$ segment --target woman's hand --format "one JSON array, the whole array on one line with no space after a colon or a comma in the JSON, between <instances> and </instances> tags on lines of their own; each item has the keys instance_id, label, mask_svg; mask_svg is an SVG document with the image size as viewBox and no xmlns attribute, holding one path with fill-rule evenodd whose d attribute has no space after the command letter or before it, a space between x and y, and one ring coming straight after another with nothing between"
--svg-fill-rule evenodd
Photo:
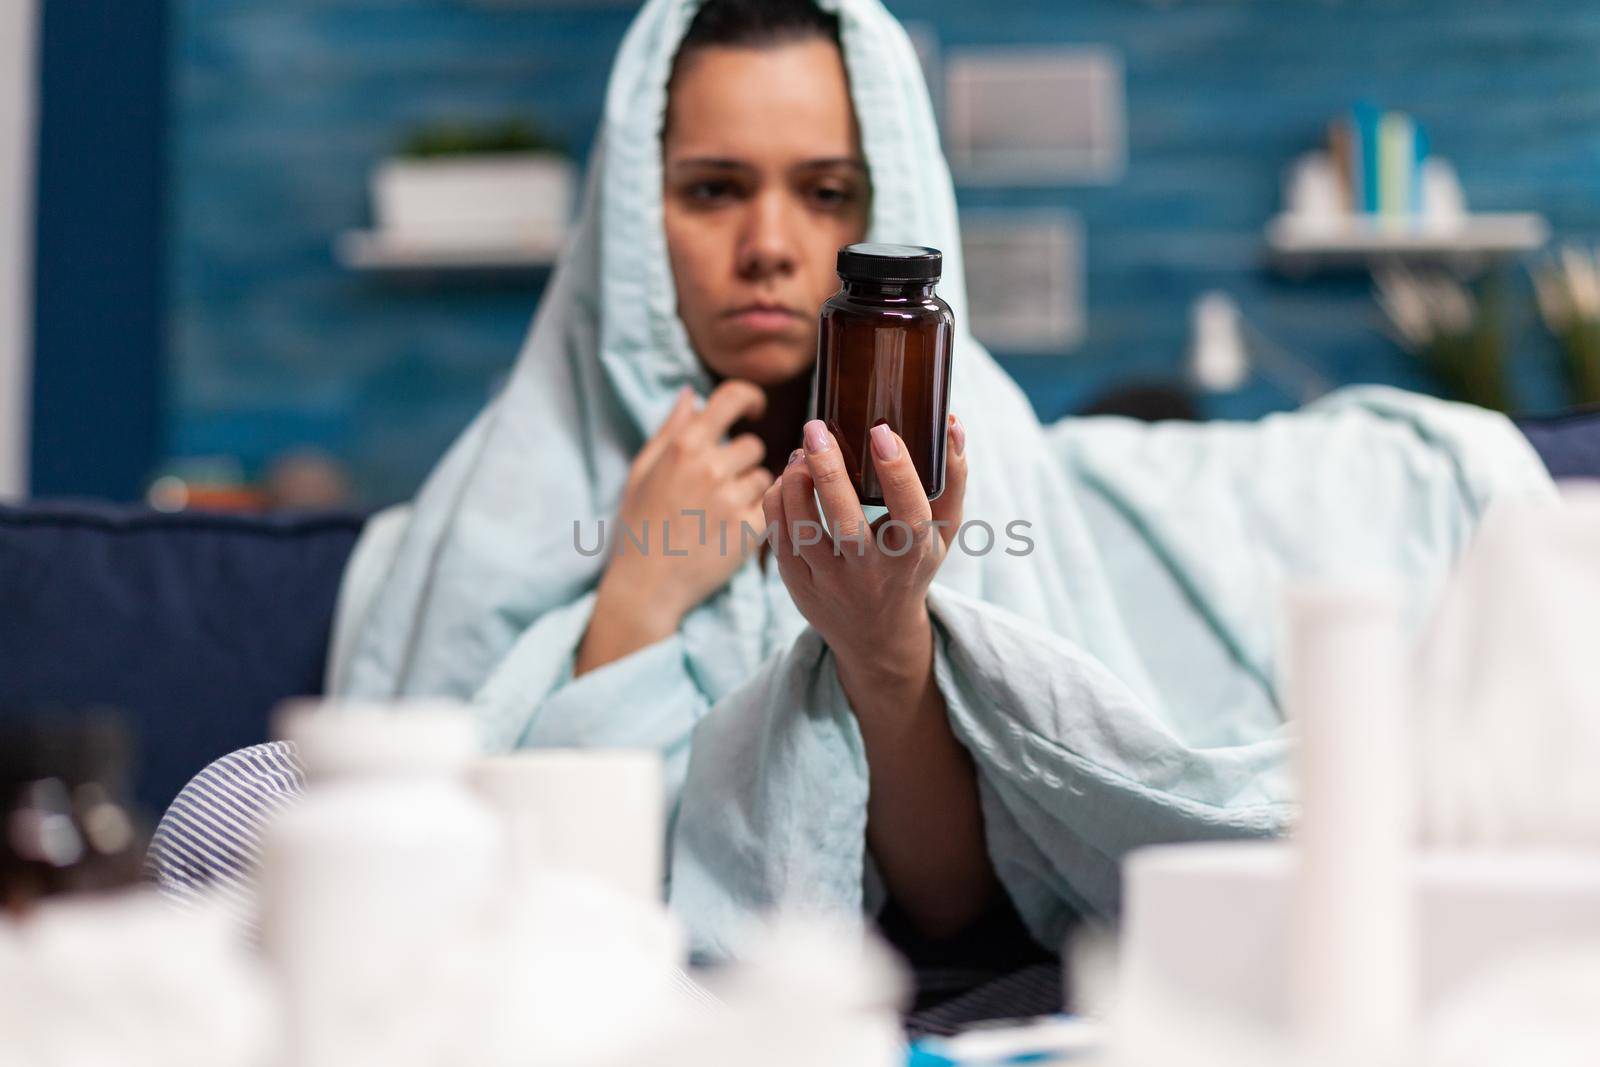
<instances>
[{"instance_id":1,"label":"woman's hand","mask_svg":"<svg viewBox=\"0 0 1600 1067\"><path fill-rule=\"evenodd\" d=\"M766 448L756 434L742 434L725 443L724 438L738 420L758 417L767 403L762 389L747 381L727 380L717 387L697 412L690 389L682 389L667 420L634 458L615 525L609 537L612 555L599 584L595 611L577 658L574 674L581 674L673 634L686 614L731 578L743 561L742 522L759 531L762 526L762 495L774 480L762 464ZM630 533L648 548L641 552Z\"/></svg>"},{"instance_id":2,"label":"woman's hand","mask_svg":"<svg viewBox=\"0 0 1600 1067\"><path fill-rule=\"evenodd\" d=\"M903 440L884 423L871 428L872 460L889 514L869 528L835 439L820 419L805 424L803 449L797 449L777 482L766 491L763 506L780 572L798 608L833 650L843 676L925 678L931 663L931 630L925 595L960 525L967 470L964 429L953 415L948 424L945 492L930 504Z\"/></svg>"},{"instance_id":3,"label":"woman's hand","mask_svg":"<svg viewBox=\"0 0 1600 1067\"><path fill-rule=\"evenodd\" d=\"M762 501L773 537L773 553L793 600L832 649L840 681L860 728L870 775L866 837L890 893L926 937L937 939L957 934L980 916L996 891L996 877L988 861L974 765L951 730L943 697L933 677L933 636L925 594L959 527L967 473L964 429L953 416L948 427L945 492L930 504L902 440L884 425L872 429L873 461L890 515L870 531L834 439L820 420L805 424L804 443ZM834 536L821 532L814 488Z\"/></svg>"}]
</instances>

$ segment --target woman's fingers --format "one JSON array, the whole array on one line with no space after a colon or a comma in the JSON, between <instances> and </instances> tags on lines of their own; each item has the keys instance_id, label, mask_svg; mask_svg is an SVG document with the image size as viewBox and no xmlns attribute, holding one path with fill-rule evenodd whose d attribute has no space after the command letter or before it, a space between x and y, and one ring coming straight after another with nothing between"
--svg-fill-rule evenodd
<instances>
[{"instance_id":1,"label":"woman's fingers","mask_svg":"<svg viewBox=\"0 0 1600 1067\"><path fill-rule=\"evenodd\" d=\"M721 475L728 478L739 476L750 468L761 463L765 455L765 445L760 437L752 432L740 435L718 449L717 466Z\"/></svg>"},{"instance_id":2,"label":"woman's fingers","mask_svg":"<svg viewBox=\"0 0 1600 1067\"><path fill-rule=\"evenodd\" d=\"M742 557L753 551L759 551L760 544L767 526L763 495L756 497L741 515L737 529L729 531L729 551L736 550ZM768 474L769 483L772 477Z\"/></svg>"},{"instance_id":3,"label":"woman's fingers","mask_svg":"<svg viewBox=\"0 0 1600 1067\"><path fill-rule=\"evenodd\" d=\"M908 524L914 532L926 531L933 514L918 472L901 438L884 422L870 428L872 462L890 518Z\"/></svg>"},{"instance_id":4,"label":"woman's fingers","mask_svg":"<svg viewBox=\"0 0 1600 1067\"><path fill-rule=\"evenodd\" d=\"M930 504L932 513L946 547L950 546L961 524L968 470L966 455L966 438L964 426L955 415L948 416L946 451L945 485L942 494Z\"/></svg>"},{"instance_id":5,"label":"woman's fingers","mask_svg":"<svg viewBox=\"0 0 1600 1067\"><path fill-rule=\"evenodd\" d=\"M766 395L762 389L750 382L737 379L729 379L716 387L708 398L706 404L693 421L693 432L700 435L708 443L720 442L739 419L758 417L766 408Z\"/></svg>"},{"instance_id":6,"label":"woman's fingers","mask_svg":"<svg viewBox=\"0 0 1600 1067\"><path fill-rule=\"evenodd\" d=\"M733 499L741 503L748 502L755 507L759 507L762 499L775 480L773 475L764 467L755 467L738 476L732 483L731 492Z\"/></svg>"},{"instance_id":7,"label":"woman's fingers","mask_svg":"<svg viewBox=\"0 0 1600 1067\"><path fill-rule=\"evenodd\" d=\"M762 499L763 518L767 528L771 533L771 545L775 554L786 539L784 535L784 522L785 518L781 490L781 479L777 479L764 492Z\"/></svg>"},{"instance_id":8,"label":"woman's fingers","mask_svg":"<svg viewBox=\"0 0 1600 1067\"><path fill-rule=\"evenodd\" d=\"M653 435L640 450L634 462L635 470L642 471L648 469L654 462L667 442L684 426L688 424L694 413L693 390L688 386L683 386L678 392L667 417Z\"/></svg>"},{"instance_id":9,"label":"woman's fingers","mask_svg":"<svg viewBox=\"0 0 1600 1067\"><path fill-rule=\"evenodd\" d=\"M830 529L843 546L842 551L848 551L850 543L861 545L870 535L862 508L836 441L823 421L814 419L805 424L803 432L805 463L810 483L814 484Z\"/></svg>"},{"instance_id":10,"label":"woman's fingers","mask_svg":"<svg viewBox=\"0 0 1600 1067\"><path fill-rule=\"evenodd\" d=\"M669 434L678 430L690 422L696 410L696 397L693 387L686 385L680 388L673 406L658 435Z\"/></svg>"},{"instance_id":11,"label":"woman's fingers","mask_svg":"<svg viewBox=\"0 0 1600 1067\"><path fill-rule=\"evenodd\" d=\"M811 579L810 568L798 554L790 541L784 494L784 478L780 476L767 490L762 499L762 515L771 537L770 544L771 556L776 562L786 585L792 585L797 582L809 583Z\"/></svg>"},{"instance_id":12,"label":"woman's fingers","mask_svg":"<svg viewBox=\"0 0 1600 1067\"><path fill-rule=\"evenodd\" d=\"M813 572L824 569L834 562L832 537L823 524L817 508L814 482L806 461L804 450L796 449L791 455L789 464L781 476L784 507L788 522L785 533L792 539L793 549L799 553Z\"/></svg>"}]
</instances>

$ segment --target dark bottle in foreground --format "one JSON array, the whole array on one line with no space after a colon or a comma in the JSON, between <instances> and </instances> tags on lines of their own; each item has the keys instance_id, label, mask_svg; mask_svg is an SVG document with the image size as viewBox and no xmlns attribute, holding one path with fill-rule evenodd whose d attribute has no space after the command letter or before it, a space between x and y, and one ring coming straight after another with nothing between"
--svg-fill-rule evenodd
<instances>
[{"instance_id":1,"label":"dark bottle in foreground","mask_svg":"<svg viewBox=\"0 0 1600 1067\"><path fill-rule=\"evenodd\" d=\"M873 424L886 423L904 439L929 500L938 497L944 489L946 438L954 324L951 309L934 291L942 271L942 252L928 247L870 243L850 245L838 251L837 268L843 286L821 309L815 402L816 417L822 419L836 438L856 490L864 504L883 505L882 491L872 464L869 433Z\"/></svg>"},{"instance_id":2,"label":"dark bottle in foreground","mask_svg":"<svg viewBox=\"0 0 1600 1067\"><path fill-rule=\"evenodd\" d=\"M0 724L0 918L25 914L44 898L65 894L114 890L139 880L145 837L142 826L125 798L130 749L129 738L120 721L108 714L57 714L44 718L14 719Z\"/></svg>"}]
</instances>

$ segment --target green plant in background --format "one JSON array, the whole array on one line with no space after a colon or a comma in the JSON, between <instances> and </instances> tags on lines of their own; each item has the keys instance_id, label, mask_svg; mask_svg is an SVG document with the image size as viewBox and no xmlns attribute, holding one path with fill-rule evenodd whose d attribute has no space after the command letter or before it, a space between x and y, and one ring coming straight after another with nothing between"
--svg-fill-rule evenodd
<instances>
[{"instance_id":1,"label":"green plant in background","mask_svg":"<svg viewBox=\"0 0 1600 1067\"><path fill-rule=\"evenodd\" d=\"M1540 315L1546 327L1562 348L1565 368L1574 400L1580 404L1600 404L1600 251L1569 245L1531 270Z\"/></svg>"},{"instance_id":2,"label":"green plant in background","mask_svg":"<svg viewBox=\"0 0 1600 1067\"><path fill-rule=\"evenodd\" d=\"M490 122L453 121L432 123L416 128L403 141L398 154L406 158L427 159L453 156L544 152L567 155L566 147L558 140L548 135L535 123L526 119L508 119Z\"/></svg>"},{"instance_id":3,"label":"green plant in background","mask_svg":"<svg viewBox=\"0 0 1600 1067\"><path fill-rule=\"evenodd\" d=\"M1386 314L1395 340L1424 363L1447 396L1495 410L1511 411L1512 401L1506 375L1503 325L1505 300L1503 275L1491 274L1475 291L1447 271L1396 266L1377 272L1375 297Z\"/></svg>"}]
</instances>

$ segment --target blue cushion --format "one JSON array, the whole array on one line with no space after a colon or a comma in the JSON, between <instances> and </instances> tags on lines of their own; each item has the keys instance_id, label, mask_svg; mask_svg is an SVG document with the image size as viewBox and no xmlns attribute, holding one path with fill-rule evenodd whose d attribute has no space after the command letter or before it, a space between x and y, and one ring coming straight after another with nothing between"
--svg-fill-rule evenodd
<instances>
[{"instance_id":1,"label":"blue cushion","mask_svg":"<svg viewBox=\"0 0 1600 1067\"><path fill-rule=\"evenodd\" d=\"M1600 479L1600 410L1588 409L1549 417L1520 419L1517 423L1538 452L1553 476L1558 479L1581 478Z\"/></svg>"},{"instance_id":2,"label":"blue cushion","mask_svg":"<svg viewBox=\"0 0 1600 1067\"><path fill-rule=\"evenodd\" d=\"M166 515L146 510L71 503L0 508L0 714L106 704L124 710L132 721L141 750L136 795L148 813L160 813L187 780L219 755L266 739L269 711L285 697L320 693L338 582L364 520L354 516L244 517L185 513Z\"/></svg>"}]
</instances>

